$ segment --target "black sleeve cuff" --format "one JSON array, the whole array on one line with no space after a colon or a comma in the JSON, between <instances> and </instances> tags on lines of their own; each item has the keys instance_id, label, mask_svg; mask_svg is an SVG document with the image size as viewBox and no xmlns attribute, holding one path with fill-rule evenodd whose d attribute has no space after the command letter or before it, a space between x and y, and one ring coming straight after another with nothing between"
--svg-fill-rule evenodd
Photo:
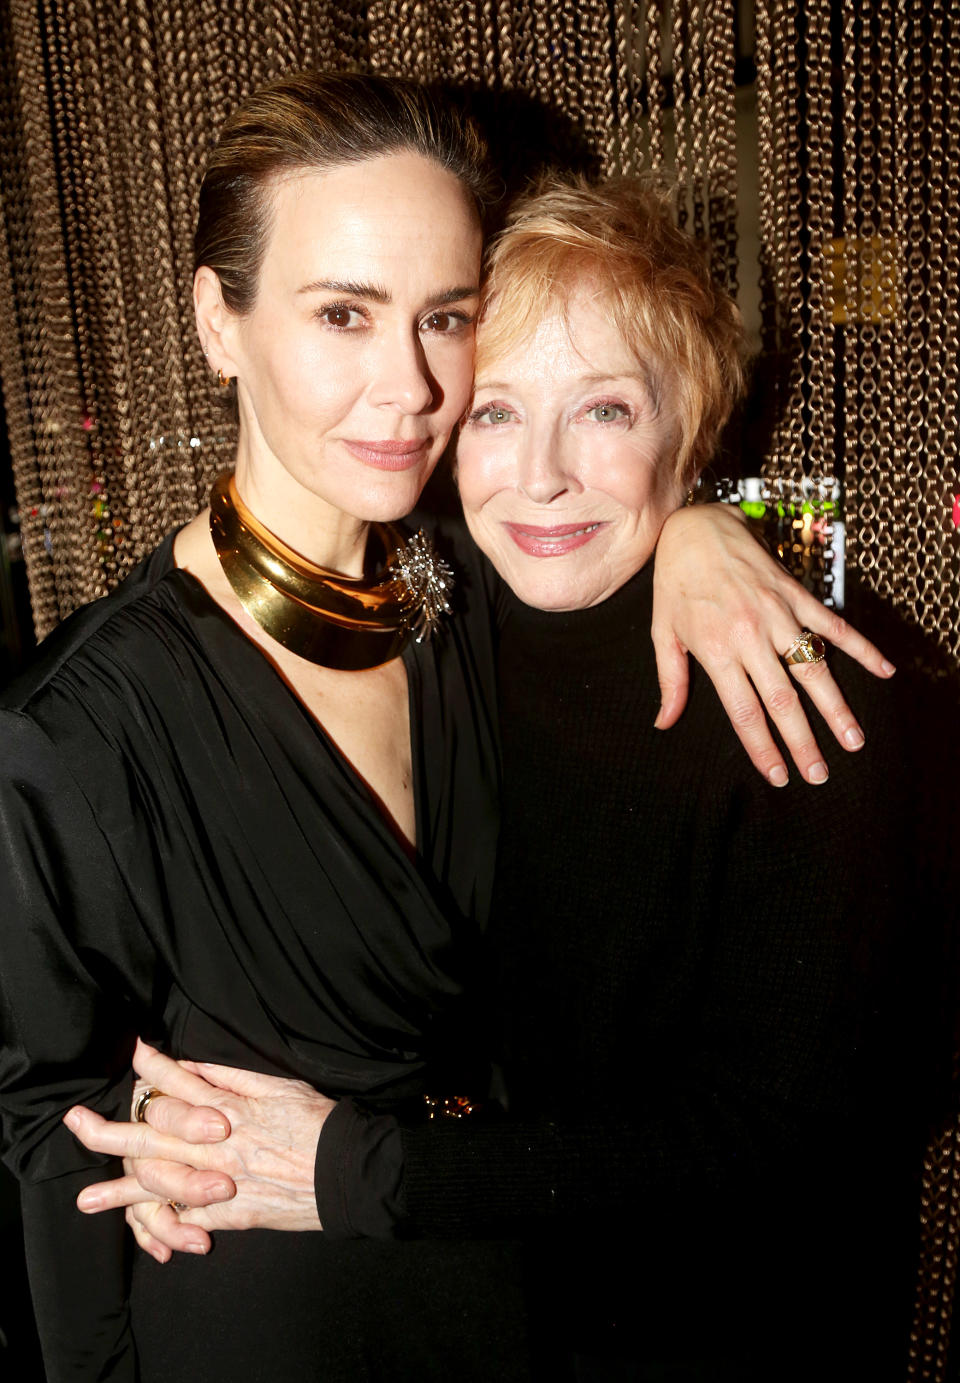
<instances>
[{"instance_id":1,"label":"black sleeve cuff","mask_svg":"<svg viewBox=\"0 0 960 1383\"><path fill-rule=\"evenodd\" d=\"M318 1144L315 1168L315 1185L318 1213L325 1235L331 1239L363 1238L390 1238L401 1215L401 1185L403 1169L403 1149L398 1122L392 1116L377 1115L359 1106L349 1097L339 1101L324 1123Z\"/></svg>"}]
</instances>

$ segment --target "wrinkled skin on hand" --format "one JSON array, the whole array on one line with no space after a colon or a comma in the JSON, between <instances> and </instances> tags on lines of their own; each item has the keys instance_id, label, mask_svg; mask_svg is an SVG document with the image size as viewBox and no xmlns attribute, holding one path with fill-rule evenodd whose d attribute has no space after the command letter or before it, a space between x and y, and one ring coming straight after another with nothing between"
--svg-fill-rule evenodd
<instances>
[{"instance_id":1,"label":"wrinkled skin on hand","mask_svg":"<svg viewBox=\"0 0 960 1383\"><path fill-rule=\"evenodd\" d=\"M259 1227L292 1231L321 1230L314 1193L314 1166L320 1131L334 1103L303 1082L201 1063L178 1063L140 1042L133 1063L139 1077L134 1100L144 1087L157 1087L164 1095L149 1102L144 1122L113 1123L78 1105L64 1120L88 1149L124 1158L125 1176L84 1189L77 1201L84 1214L123 1207L139 1244L163 1263L174 1250L202 1253L210 1248L210 1231ZM169 1202L187 1207L178 1213Z\"/></svg>"},{"instance_id":2,"label":"wrinkled skin on hand","mask_svg":"<svg viewBox=\"0 0 960 1383\"><path fill-rule=\"evenodd\" d=\"M805 628L819 634L880 678L890 677L895 669L875 646L806 591L756 542L738 509L716 504L682 508L666 520L658 543L655 562L653 634L661 691L661 709L656 724L665 729L677 722L686 702L689 680L687 652L691 652L709 676L753 764L774 787L786 784L789 772L766 719L769 715L806 782L814 784L825 781L828 772L803 706L798 687L810 698L843 748L857 751L864 743L863 732L832 677L828 661L786 667L781 656Z\"/></svg>"}]
</instances>

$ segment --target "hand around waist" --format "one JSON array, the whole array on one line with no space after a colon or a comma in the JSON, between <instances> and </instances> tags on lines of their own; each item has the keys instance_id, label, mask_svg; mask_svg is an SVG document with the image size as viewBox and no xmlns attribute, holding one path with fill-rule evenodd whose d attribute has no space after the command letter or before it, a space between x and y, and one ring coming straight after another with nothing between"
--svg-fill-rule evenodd
<instances>
[{"instance_id":1,"label":"hand around waist","mask_svg":"<svg viewBox=\"0 0 960 1383\"><path fill-rule=\"evenodd\" d=\"M264 1228L292 1231L321 1230L314 1189L316 1149L324 1121L335 1103L300 1081L202 1063L176 1062L140 1041L134 1056L134 1068L140 1078L134 1091L134 1107L140 1102L141 1121L111 1122L81 1105L69 1110L63 1121L89 1150L124 1158L124 1176L87 1187L78 1198L78 1209L88 1214L122 1207L140 1246L161 1262L169 1261L171 1250L204 1253L210 1249L212 1230ZM163 1093L148 1100L142 1098L148 1088Z\"/></svg>"}]
</instances>

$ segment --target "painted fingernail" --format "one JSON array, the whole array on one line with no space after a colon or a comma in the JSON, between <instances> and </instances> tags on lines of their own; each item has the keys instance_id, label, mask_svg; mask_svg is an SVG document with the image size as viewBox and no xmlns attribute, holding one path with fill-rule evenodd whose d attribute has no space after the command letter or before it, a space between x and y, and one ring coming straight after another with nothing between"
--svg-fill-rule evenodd
<instances>
[{"instance_id":1,"label":"painted fingernail","mask_svg":"<svg viewBox=\"0 0 960 1383\"><path fill-rule=\"evenodd\" d=\"M859 726L851 726L844 732L844 741L848 748L853 749L858 749L864 744L865 738L863 733Z\"/></svg>"},{"instance_id":2,"label":"painted fingernail","mask_svg":"<svg viewBox=\"0 0 960 1383\"><path fill-rule=\"evenodd\" d=\"M881 669L886 676L890 676L894 674L896 670L896 666L888 660L884 659L881 663Z\"/></svg>"},{"instance_id":3,"label":"painted fingernail","mask_svg":"<svg viewBox=\"0 0 960 1383\"><path fill-rule=\"evenodd\" d=\"M789 778L788 772L783 765L778 764L769 771L768 778L769 782L774 786L779 788L787 785Z\"/></svg>"},{"instance_id":4,"label":"painted fingernail","mask_svg":"<svg viewBox=\"0 0 960 1383\"><path fill-rule=\"evenodd\" d=\"M819 784L825 782L828 778L828 771L826 765L822 762L817 762L810 766L807 775L808 782L815 784Z\"/></svg>"}]
</instances>

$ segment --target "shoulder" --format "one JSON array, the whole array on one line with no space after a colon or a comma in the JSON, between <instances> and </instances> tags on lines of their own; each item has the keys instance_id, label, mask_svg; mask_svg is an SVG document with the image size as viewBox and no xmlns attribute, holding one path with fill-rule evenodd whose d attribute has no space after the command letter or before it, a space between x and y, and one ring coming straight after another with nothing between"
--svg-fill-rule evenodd
<instances>
[{"instance_id":1,"label":"shoulder","mask_svg":"<svg viewBox=\"0 0 960 1383\"><path fill-rule=\"evenodd\" d=\"M175 591L177 571L172 561L173 533L155 551L142 561L112 593L71 614L40 646L27 669L6 688L0 698L0 710L42 720L46 709L72 700L82 703L123 699L125 683L143 657L149 657L162 643L154 637L159 627L175 628L183 619L182 603Z\"/></svg>"}]
</instances>

